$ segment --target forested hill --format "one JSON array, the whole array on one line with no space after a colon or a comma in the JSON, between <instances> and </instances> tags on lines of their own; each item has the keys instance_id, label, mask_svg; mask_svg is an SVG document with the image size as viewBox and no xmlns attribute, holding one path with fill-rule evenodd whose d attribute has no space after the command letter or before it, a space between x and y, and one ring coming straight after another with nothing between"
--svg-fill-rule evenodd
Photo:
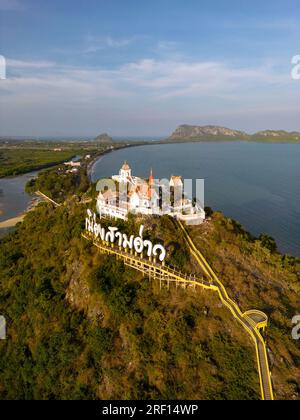
<instances>
[{"instance_id":1,"label":"forested hill","mask_svg":"<svg viewBox=\"0 0 300 420\"><path fill-rule=\"evenodd\" d=\"M189 141L242 141L240 140L258 142L283 143L300 143L300 132L289 132L282 130L270 130L260 131L252 135L245 132L215 125L202 126L190 125L179 125L168 139L170 141L180 141L184 140Z\"/></svg>"},{"instance_id":2,"label":"forested hill","mask_svg":"<svg viewBox=\"0 0 300 420\"><path fill-rule=\"evenodd\" d=\"M0 398L19 399L216 399L258 399L260 394L254 347L249 338L227 309L221 306L217 294L199 290L159 289L159 283L149 281L112 258L101 256L93 246L81 238L85 214L84 206L69 200L66 205L56 209L47 204L42 204L25 218L25 222L0 242L0 311L7 319L8 340L0 341ZM216 213L210 222L200 227L191 229L191 234L228 287L230 293L244 310L255 308L265 310L272 318L267 337L270 353L276 398L300 398L300 352L299 343L291 339L291 319L299 307L299 261L293 258L285 258L276 253L273 242L264 237L257 241L245 233L238 224ZM168 250L168 262L187 272L196 272L197 268L172 220L166 217L159 219L145 219L145 230L151 238L162 238ZM134 220L119 228L135 230Z\"/></svg>"}]
</instances>

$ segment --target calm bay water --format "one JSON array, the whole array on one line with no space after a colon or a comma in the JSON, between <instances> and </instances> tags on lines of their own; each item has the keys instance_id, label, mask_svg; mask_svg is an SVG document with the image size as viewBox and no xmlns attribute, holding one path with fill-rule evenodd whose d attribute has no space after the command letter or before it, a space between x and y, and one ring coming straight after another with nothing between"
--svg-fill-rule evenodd
<instances>
[{"instance_id":1,"label":"calm bay water","mask_svg":"<svg viewBox=\"0 0 300 420\"><path fill-rule=\"evenodd\" d=\"M28 181L33 178L36 177L39 171L35 171L33 172L14 177L0 178L0 222L17 216L24 212L28 208L32 201L33 197L25 192L25 188ZM71 160L75 162L81 160L81 156L77 155Z\"/></svg>"},{"instance_id":2,"label":"calm bay water","mask_svg":"<svg viewBox=\"0 0 300 420\"><path fill-rule=\"evenodd\" d=\"M25 211L31 202L32 198L29 194L25 193L25 187L28 180L35 176L36 172L27 174L11 178L6 178L0 179L0 222L17 216Z\"/></svg>"},{"instance_id":3,"label":"calm bay water","mask_svg":"<svg viewBox=\"0 0 300 420\"><path fill-rule=\"evenodd\" d=\"M128 161L132 168L134 174L147 177L152 166L156 178L167 178L172 174L194 179L199 178L205 178L205 204L223 212L226 216L231 217L241 222L245 228L255 235L265 232L275 237L281 251L295 255L300 257L300 145L284 144L241 143L190 143L184 144L143 146L120 150L104 156L97 161L92 170L92 181L117 173L124 160Z\"/></svg>"}]
</instances>

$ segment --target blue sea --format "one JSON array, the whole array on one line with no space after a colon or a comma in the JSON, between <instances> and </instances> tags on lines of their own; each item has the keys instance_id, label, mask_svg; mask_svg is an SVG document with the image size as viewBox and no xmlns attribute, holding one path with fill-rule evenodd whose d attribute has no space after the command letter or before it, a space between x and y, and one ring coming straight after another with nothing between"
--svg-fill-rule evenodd
<instances>
[{"instance_id":1,"label":"blue sea","mask_svg":"<svg viewBox=\"0 0 300 420\"><path fill-rule=\"evenodd\" d=\"M256 236L263 232L267 233L275 238L281 251L295 255L300 257L300 145L290 144L269 144L240 142L230 143L187 143L183 144L142 146L120 150L104 156L94 165L92 172L93 181L103 177L107 177L117 173L124 160L128 161L132 168L134 174L147 177L152 167L156 178L164 178L173 175L181 175L185 178L194 179L205 179L205 205L221 211L227 216L240 221L246 229Z\"/></svg>"}]
</instances>

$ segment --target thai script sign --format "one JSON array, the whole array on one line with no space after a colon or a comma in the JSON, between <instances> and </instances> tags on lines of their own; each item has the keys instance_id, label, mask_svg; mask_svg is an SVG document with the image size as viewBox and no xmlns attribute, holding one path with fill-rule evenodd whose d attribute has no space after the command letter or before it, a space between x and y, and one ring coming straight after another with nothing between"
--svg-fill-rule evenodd
<instances>
[{"instance_id":1,"label":"thai script sign","mask_svg":"<svg viewBox=\"0 0 300 420\"><path fill-rule=\"evenodd\" d=\"M85 228L87 232L92 233L95 239L100 239L104 242L111 244L115 244L121 248L128 250L135 251L137 254L142 255L145 253L149 258L153 257L158 258L160 262L164 261L166 257L166 251L164 247L160 244L154 244L149 240L144 240L143 237L144 226L141 224L139 231L139 236L132 235L128 235L119 231L118 227L111 227L111 226L106 229L102 227L100 223L97 223L97 217L95 212L94 214L91 210L87 210L86 224Z\"/></svg>"}]
</instances>

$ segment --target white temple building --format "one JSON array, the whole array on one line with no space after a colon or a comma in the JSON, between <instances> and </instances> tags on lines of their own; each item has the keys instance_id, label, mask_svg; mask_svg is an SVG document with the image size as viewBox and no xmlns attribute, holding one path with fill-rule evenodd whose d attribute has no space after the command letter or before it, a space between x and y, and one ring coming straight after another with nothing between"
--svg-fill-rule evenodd
<instances>
[{"instance_id":1,"label":"white temple building","mask_svg":"<svg viewBox=\"0 0 300 420\"><path fill-rule=\"evenodd\" d=\"M111 176L116 185L115 190L110 189L100 192L97 201L97 209L100 215L126 220L129 213L145 215L155 215L157 216L168 215L194 225L202 224L205 219L205 213L203 208L198 204L193 204L192 200L185 197L183 193L183 184L181 176L172 176L168 182L162 183L155 181L151 170L150 176L148 180L133 176L130 167L126 161L121 168L118 175Z\"/></svg>"}]
</instances>

